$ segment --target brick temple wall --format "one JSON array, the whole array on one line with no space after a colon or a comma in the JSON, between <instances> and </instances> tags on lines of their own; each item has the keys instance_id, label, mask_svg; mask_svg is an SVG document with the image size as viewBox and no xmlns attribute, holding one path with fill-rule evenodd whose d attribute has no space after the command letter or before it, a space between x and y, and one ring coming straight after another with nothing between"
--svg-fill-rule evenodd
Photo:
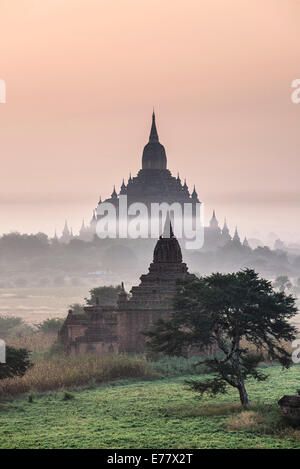
<instances>
[{"instance_id":1,"label":"brick temple wall","mask_svg":"<svg viewBox=\"0 0 300 469\"><path fill-rule=\"evenodd\" d=\"M171 312L159 310L129 310L127 311L119 311L118 316L117 333L119 345L119 352L130 353L141 353L145 351L147 338L142 333L150 330L154 323L159 319L168 319Z\"/></svg>"}]
</instances>

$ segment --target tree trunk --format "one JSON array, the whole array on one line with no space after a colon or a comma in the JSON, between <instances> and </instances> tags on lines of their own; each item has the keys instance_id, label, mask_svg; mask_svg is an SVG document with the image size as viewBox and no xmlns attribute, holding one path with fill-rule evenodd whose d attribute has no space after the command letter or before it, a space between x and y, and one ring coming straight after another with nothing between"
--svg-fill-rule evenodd
<instances>
[{"instance_id":1,"label":"tree trunk","mask_svg":"<svg viewBox=\"0 0 300 469\"><path fill-rule=\"evenodd\" d=\"M244 408L248 408L250 405L250 403L246 389L243 381L242 380L239 384L238 388L239 392L240 398L241 403Z\"/></svg>"}]
</instances>

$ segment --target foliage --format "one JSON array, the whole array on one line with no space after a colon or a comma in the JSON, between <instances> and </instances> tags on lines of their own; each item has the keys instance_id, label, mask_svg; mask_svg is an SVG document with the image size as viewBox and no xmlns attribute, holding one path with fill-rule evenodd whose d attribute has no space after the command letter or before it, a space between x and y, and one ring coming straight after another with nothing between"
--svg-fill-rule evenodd
<instances>
[{"instance_id":1,"label":"foliage","mask_svg":"<svg viewBox=\"0 0 300 469\"><path fill-rule=\"evenodd\" d=\"M278 288L281 292L283 292L292 288L292 284L288 276L283 275L277 277L274 282L274 288Z\"/></svg>"},{"instance_id":2,"label":"foliage","mask_svg":"<svg viewBox=\"0 0 300 469\"><path fill-rule=\"evenodd\" d=\"M62 326L65 320L64 318L48 318L38 325L37 327L39 331L45 334L50 334L57 333L58 331Z\"/></svg>"},{"instance_id":3,"label":"foliage","mask_svg":"<svg viewBox=\"0 0 300 469\"><path fill-rule=\"evenodd\" d=\"M117 303L118 296L121 290L121 285L114 286L110 285L112 286L106 286L98 287L94 288L89 291L90 295L89 299L85 298L86 301L88 305L95 305L98 297L99 303L100 305L105 306L115 306Z\"/></svg>"},{"instance_id":4,"label":"foliage","mask_svg":"<svg viewBox=\"0 0 300 469\"><path fill-rule=\"evenodd\" d=\"M83 308L84 306L82 304L78 303L74 303L70 305L69 308L70 309L72 310L74 314L81 314L83 312Z\"/></svg>"},{"instance_id":5,"label":"foliage","mask_svg":"<svg viewBox=\"0 0 300 469\"><path fill-rule=\"evenodd\" d=\"M283 345L283 341L291 342L295 338L296 330L288 321L296 314L295 298L282 292L275 292L270 282L259 277L255 271L246 268L246 270L231 274L213 274L209 276L179 282L179 289L174 301L174 312L169 321L159 320L153 331L148 332L151 347L155 351L181 355L194 348L204 351L210 346L223 353L219 358L216 353L210 358L203 361L208 370L214 374L214 378L200 384L189 381L189 386L201 396L205 393L212 395L225 392L227 385L238 389L242 405L247 406L249 402L245 386L245 380L250 377L262 382L267 376L256 369L262 358L262 352L266 351L270 359L279 361L283 367L289 367L291 363L290 354ZM244 343L254 346L255 352L250 351Z\"/></svg>"},{"instance_id":6,"label":"foliage","mask_svg":"<svg viewBox=\"0 0 300 469\"><path fill-rule=\"evenodd\" d=\"M121 240L106 239L102 240L95 236L93 240L86 242L76 239L66 244L49 240L45 234L30 235L17 233L9 233L0 237L0 252L2 271L0 278L0 284L4 289L15 285L30 287L38 285L49 285L60 287L69 283L79 284L85 272L95 272L110 269L116 271L124 270L134 272L149 259L153 251L153 240ZM203 252L192 252L188 250L183 253L185 259L192 269L207 273L216 271L231 272L243 266L250 266L257 269L264 275L274 278L279 275L290 275L296 278L300 273L300 263L295 254L270 249L264 246L252 250L231 242L215 251Z\"/></svg>"},{"instance_id":7,"label":"foliage","mask_svg":"<svg viewBox=\"0 0 300 469\"><path fill-rule=\"evenodd\" d=\"M25 349L16 349L7 345L6 350L6 363L0 363L0 381L7 378L22 377L26 372L32 365L29 355L29 351Z\"/></svg>"},{"instance_id":8,"label":"foliage","mask_svg":"<svg viewBox=\"0 0 300 469\"><path fill-rule=\"evenodd\" d=\"M29 334L33 332L33 328L24 322L22 318L13 316L0 316L0 337L1 339L5 339L12 335L19 336Z\"/></svg>"},{"instance_id":9,"label":"foliage","mask_svg":"<svg viewBox=\"0 0 300 469\"><path fill-rule=\"evenodd\" d=\"M63 400L65 401L74 399L75 396L72 393L65 391L63 396Z\"/></svg>"}]
</instances>

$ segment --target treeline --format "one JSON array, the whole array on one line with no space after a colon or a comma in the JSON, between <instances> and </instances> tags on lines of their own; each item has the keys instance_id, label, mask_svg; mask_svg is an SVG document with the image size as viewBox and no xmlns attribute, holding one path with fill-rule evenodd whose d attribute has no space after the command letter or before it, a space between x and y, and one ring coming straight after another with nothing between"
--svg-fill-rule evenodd
<instances>
[{"instance_id":1,"label":"treeline","mask_svg":"<svg viewBox=\"0 0 300 469\"><path fill-rule=\"evenodd\" d=\"M55 239L49 239L45 233L29 234L22 234L15 232L0 236L0 288L13 287L24 287L28 285L43 286L59 286L65 283L76 286L80 283L82 278L90 274L101 272L104 276L109 271L118 275L124 272L128 273L145 272L152 260L153 250L156 240L148 239L132 240L124 239L108 239L102 240L95 236L93 240L89 242L74 238L68 244L64 244ZM207 274L217 271L224 272L234 271L246 267L253 268L263 275L273 280L279 275L286 275L295 281L300 275L300 256L290 254L282 250L273 250L268 247L258 247L254 249L232 242L225 246L209 252L183 250L184 261L188 264L190 271Z\"/></svg>"},{"instance_id":2,"label":"treeline","mask_svg":"<svg viewBox=\"0 0 300 469\"><path fill-rule=\"evenodd\" d=\"M218 271L225 273L248 267L254 269L269 279L273 279L278 276L283 275L287 275L294 279L300 276L300 256L292 255L282 250L273 250L266 246L252 249L248 247L231 242L224 246L219 248L215 251L205 252L186 253L186 260L192 268L200 273L210 273Z\"/></svg>"}]
</instances>

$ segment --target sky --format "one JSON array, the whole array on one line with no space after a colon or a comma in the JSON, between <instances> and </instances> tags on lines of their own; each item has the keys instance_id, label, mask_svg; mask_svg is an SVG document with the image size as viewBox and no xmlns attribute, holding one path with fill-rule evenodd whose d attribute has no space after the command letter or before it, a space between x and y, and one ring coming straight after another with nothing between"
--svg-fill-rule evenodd
<instances>
[{"instance_id":1,"label":"sky","mask_svg":"<svg viewBox=\"0 0 300 469\"><path fill-rule=\"evenodd\" d=\"M291 82L300 76L300 1L293 0L0 0L0 78L5 80L7 91L6 104L0 104L0 156L1 160L0 209L0 233L16 230L23 232L61 232L66 218L76 233L84 217L88 222L101 194L102 199L110 195L115 183L117 190L130 171L134 176L140 168L143 147L148 141L153 106L156 112L159 136L167 151L168 167L175 176L179 172L192 190L194 183L200 199L205 205L205 217L208 221L214 208L221 223L226 215L231 230L237 225L242 236L266 238L271 231L287 241L300 241L300 182L300 106L291 102Z\"/></svg>"}]
</instances>

